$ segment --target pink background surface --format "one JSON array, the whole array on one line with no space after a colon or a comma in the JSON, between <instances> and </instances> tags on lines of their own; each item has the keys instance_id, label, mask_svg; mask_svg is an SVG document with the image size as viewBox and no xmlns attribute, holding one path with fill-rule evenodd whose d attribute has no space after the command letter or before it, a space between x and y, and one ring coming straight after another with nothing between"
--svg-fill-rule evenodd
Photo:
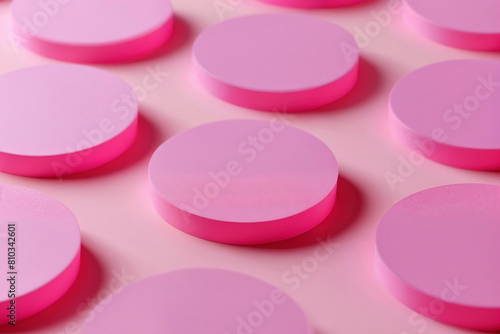
<instances>
[{"instance_id":1,"label":"pink background surface","mask_svg":"<svg viewBox=\"0 0 500 334\"><path fill-rule=\"evenodd\" d=\"M407 195L432 186L463 182L500 183L499 172L478 172L455 169L427 160L413 169L403 170L402 181L391 188L384 177L386 173L398 173L399 161L415 156L393 138L387 124L387 100L392 85L402 76L419 67L438 61L463 58L496 59L499 54L455 50L429 41L404 25L400 14L388 14L392 20L377 24L371 11L386 10L394 1L370 0L351 7L310 11L309 14L335 22L353 33L372 28L372 36L360 40L361 56L359 83L350 94L336 103L312 112L287 116L291 125L306 130L324 141L335 153L340 166L337 207L327 220L309 233L288 241L257 247L241 247L218 244L194 238L171 227L160 218L150 202L147 170L149 158L159 144L176 133L210 121L239 118L270 119L271 114L236 107L216 99L201 89L195 82L191 68L190 46L198 32L222 19L213 6L226 0L173 0L176 15L174 38L163 49L146 59L127 64L97 66L118 75L133 86L140 86L142 95L139 139L125 155L105 167L63 180L33 179L0 174L0 183L28 186L55 196L72 209L81 224L83 246L81 274L67 295L49 309L19 324L16 333L76 333L96 302L124 284L155 274L176 269L203 266L229 269L252 275L283 289L304 309L318 334L395 333L424 333L453 334L474 332L444 325L422 318L417 324L410 322L414 313L397 301L381 287L374 274L374 238L378 221L389 207ZM0 1L0 73L27 66L56 63L21 49L16 51L7 38L9 1ZM276 7L252 0L243 0L224 13L223 19L256 13L298 12L292 9ZM293 267L305 264L314 270L301 277L292 274ZM156 69L170 74L155 81L147 76ZM319 261L311 260L322 246L331 251Z\"/></svg>"}]
</instances>

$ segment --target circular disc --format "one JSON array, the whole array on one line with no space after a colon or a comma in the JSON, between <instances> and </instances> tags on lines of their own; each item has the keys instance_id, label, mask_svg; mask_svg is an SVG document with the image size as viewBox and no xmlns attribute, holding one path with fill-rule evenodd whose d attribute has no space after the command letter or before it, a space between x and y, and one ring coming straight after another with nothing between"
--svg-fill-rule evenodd
<instances>
[{"instance_id":1,"label":"circular disc","mask_svg":"<svg viewBox=\"0 0 500 334\"><path fill-rule=\"evenodd\" d=\"M308 16L292 14L265 14L242 17L228 20L210 27L198 36L193 47L194 68L201 85L216 97L236 105L254 109L270 111L276 110L299 111L312 109L331 103L348 93L356 83L358 63L358 48L351 34L340 27L327 21Z\"/></svg>"},{"instance_id":2,"label":"circular disc","mask_svg":"<svg viewBox=\"0 0 500 334\"><path fill-rule=\"evenodd\" d=\"M280 333L295 334L313 334L312 330L302 310L282 291L264 282L249 276L230 271L214 269L188 269L150 277L131 284L98 307L102 310L96 313L95 318L89 318L81 334L105 333L110 334L134 334L138 333L161 334L169 333L184 334L210 334L217 333L226 334L247 333L272 334Z\"/></svg>"},{"instance_id":3,"label":"circular disc","mask_svg":"<svg viewBox=\"0 0 500 334\"><path fill-rule=\"evenodd\" d=\"M377 255L377 268L386 287L393 295L410 308L426 316L448 324L478 330L492 331L500 329L500 286L497 281L500 276L500 265L498 259L500 252L500 244L497 239L500 233L500 186L480 184L457 184L428 189L412 195L395 204L383 217L378 227L376 239Z\"/></svg>"},{"instance_id":4,"label":"circular disc","mask_svg":"<svg viewBox=\"0 0 500 334\"><path fill-rule=\"evenodd\" d=\"M461 168L480 170L493 170L500 169L500 62L479 60L457 60L438 63L418 69L400 80L394 87L390 96L390 122L397 137L416 151L429 158L441 163Z\"/></svg>"},{"instance_id":5,"label":"circular disc","mask_svg":"<svg viewBox=\"0 0 500 334\"><path fill-rule=\"evenodd\" d=\"M6 185L0 185L0 252L4 258L0 263L0 269L2 273L0 304L1 311L0 324L5 324L13 320L17 321L30 316L50 306L65 294L75 280L79 270L80 262L80 230L76 219L70 210L59 201L47 195L34 190L22 187ZM13 298L16 303L10 303Z\"/></svg>"},{"instance_id":6,"label":"circular disc","mask_svg":"<svg viewBox=\"0 0 500 334\"><path fill-rule=\"evenodd\" d=\"M404 15L408 24L429 38L446 45L459 48L475 50L500 50L500 22L498 18L500 14L500 3L496 0L405 0L405 8Z\"/></svg>"},{"instance_id":7,"label":"circular disc","mask_svg":"<svg viewBox=\"0 0 500 334\"><path fill-rule=\"evenodd\" d=\"M27 48L34 52L47 57L66 61L79 62L106 62L125 61L142 56L162 46L171 36L173 24L173 10L170 0L129 0L113 1L91 0L14 0L11 8L13 24L12 28L16 38Z\"/></svg>"},{"instance_id":8,"label":"circular disc","mask_svg":"<svg viewBox=\"0 0 500 334\"><path fill-rule=\"evenodd\" d=\"M361 2L362 0L261 0L259 1L282 6L301 8L324 8L337 7L349 5Z\"/></svg>"},{"instance_id":9,"label":"circular disc","mask_svg":"<svg viewBox=\"0 0 500 334\"><path fill-rule=\"evenodd\" d=\"M159 147L151 158L149 172L155 206L161 216L170 224L191 235L218 242L237 244L253 244L273 242L293 237L305 232L317 225L328 215L334 205L338 172L338 166L334 155L324 143L304 131L273 121L242 120L221 121L200 126L177 135L168 140Z\"/></svg>"},{"instance_id":10,"label":"circular disc","mask_svg":"<svg viewBox=\"0 0 500 334\"><path fill-rule=\"evenodd\" d=\"M135 139L137 128L138 106L133 89L119 78L107 72L90 67L75 65L48 65L17 70L0 76L0 171L17 175L47 177L60 176L84 171L99 166L112 160L125 151Z\"/></svg>"}]
</instances>

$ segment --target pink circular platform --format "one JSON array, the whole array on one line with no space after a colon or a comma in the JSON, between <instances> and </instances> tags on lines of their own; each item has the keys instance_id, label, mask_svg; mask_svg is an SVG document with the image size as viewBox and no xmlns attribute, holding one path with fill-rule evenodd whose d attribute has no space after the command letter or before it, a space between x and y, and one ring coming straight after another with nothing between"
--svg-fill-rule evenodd
<instances>
[{"instance_id":1,"label":"pink circular platform","mask_svg":"<svg viewBox=\"0 0 500 334\"><path fill-rule=\"evenodd\" d=\"M135 334L139 333L158 334L172 333L181 334L211 334L215 333L228 334L250 333L269 334L283 333L290 334L314 334L302 310L282 291L264 282L243 274L219 269L187 269L154 276L131 284L102 303L95 317L88 319L81 334L105 333L110 334Z\"/></svg>"},{"instance_id":2,"label":"pink circular platform","mask_svg":"<svg viewBox=\"0 0 500 334\"><path fill-rule=\"evenodd\" d=\"M193 60L195 73L200 83L208 92L221 99L236 105L259 110L272 111L301 111L318 108L341 98L353 88L357 79L358 59L358 48L352 35L344 29L330 22L305 15L289 14L264 14L241 17L228 20L210 27L199 35L193 46Z\"/></svg>"},{"instance_id":3,"label":"pink circular platform","mask_svg":"<svg viewBox=\"0 0 500 334\"><path fill-rule=\"evenodd\" d=\"M500 246L498 239L500 232L500 186L481 184L457 184L428 189L407 197L393 206L384 216L379 225L376 238L377 258L377 269L386 288L404 304L419 313L445 323L470 329L487 331L500 330L500 286L497 281L500 276L500 266L499 262Z\"/></svg>"},{"instance_id":4,"label":"pink circular platform","mask_svg":"<svg viewBox=\"0 0 500 334\"><path fill-rule=\"evenodd\" d=\"M500 15L500 3L496 0L404 0L404 16L407 23L412 27L427 37L438 42L452 47L475 50L500 50L500 21L498 18Z\"/></svg>"},{"instance_id":5,"label":"pink circular platform","mask_svg":"<svg viewBox=\"0 0 500 334\"><path fill-rule=\"evenodd\" d=\"M73 62L118 62L137 58L145 55L160 47L170 38L173 28L173 10L170 0L129 0L113 1L91 0L14 0L11 7L12 19L12 29L17 42L34 52L46 57Z\"/></svg>"},{"instance_id":6,"label":"pink circular platform","mask_svg":"<svg viewBox=\"0 0 500 334\"><path fill-rule=\"evenodd\" d=\"M168 223L189 234L212 241L234 244L254 244L274 242L299 235L318 225L331 211L335 202L338 173L337 161L329 148L315 137L303 131L278 122L276 118L269 121L245 120L221 121L200 126L172 137L159 147L151 158L149 173L155 208Z\"/></svg>"},{"instance_id":7,"label":"pink circular platform","mask_svg":"<svg viewBox=\"0 0 500 334\"><path fill-rule=\"evenodd\" d=\"M500 62L480 60L456 60L433 64L416 70L400 80L394 87L390 96L390 123L397 137L418 153L438 162L456 167L477 170L500 170Z\"/></svg>"},{"instance_id":8,"label":"pink circular platform","mask_svg":"<svg viewBox=\"0 0 500 334\"><path fill-rule=\"evenodd\" d=\"M0 319L0 324L5 324L13 320L17 321L30 316L50 306L65 294L77 277L80 265L80 230L76 219L70 210L63 204L50 196L28 188L6 185L0 185L0 252L3 258L0 262L0 268L2 275L0 301L1 314ZM14 262L8 263L8 255L12 258ZM10 302L15 296L15 304Z\"/></svg>"},{"instance_id":9,"label":"pink circular platform","mask_svg":"<svg viewBox=\"0 0 500 334\"><path fill-rule=\"evenodd\" d=\"M138 106L133 89L126 83L112 74L98 69L77 65L48 65L17 70L0 76L0 171L17 175L41 177L59 177L84 171L100 166L112 160L124 152L135 139L137 131Z\"/></svg>"},{"instance_id":10,"label":"pink circular platform","mask_svg":"<svg viewBox=\"0 0 500 334\"><path fill-rule=\"evenodd\" d=\"M277 5L289 7L304 8L327 8L344 6L354 4L360 2L364 0L259 0L262 2Z\"/></svg>"}]
</instances>

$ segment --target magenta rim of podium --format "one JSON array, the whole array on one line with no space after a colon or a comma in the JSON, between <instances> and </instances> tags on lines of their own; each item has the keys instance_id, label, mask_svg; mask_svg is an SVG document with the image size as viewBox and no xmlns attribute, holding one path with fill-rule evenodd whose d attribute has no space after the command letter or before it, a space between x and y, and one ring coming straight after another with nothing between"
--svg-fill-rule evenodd
<instances>
[{"instance_id":1,"label":"magenta rim of podium","mask_svg":"<svg viewBox=\"0 0 500 334\"><path fill-rule=\"evenodd\" d=\"M500 24L498 18L498 14L500 10L500 4L494 0L404 0L404 18L409 25L423 35L432 40L445 45L457 48L488 51L500 50Z\"/></svg>"},{"instance_id":2,"label":"magenta rim of podium","mask_svg":"<svg viewBox=\"0 0 500 334\"><path fill-rule=\"evenodd\" d=\"M64 61L92 63L122 62L142 57L161 47L172 35L174 18L172 5L170 0L148 0L138 1L126 0L114 3L104 3L98 0L54 0L47 2L43 2L36 0L14 0L11 7L12 25L12 30L17 41L26 48L43 56Z\"/></svg>"},{"instance_id":3,"label":"magenta rim of podium","mask_svg":"<svg viewBox=\"0 0 500 334\"><path fill-rule=\"evenodd\" d=\"M310 9L319 8L332 8L337 7L346 6L359 3L366 0L258 0L265 3L287 7L304 8Z\"/></svg>"}]
</instances>

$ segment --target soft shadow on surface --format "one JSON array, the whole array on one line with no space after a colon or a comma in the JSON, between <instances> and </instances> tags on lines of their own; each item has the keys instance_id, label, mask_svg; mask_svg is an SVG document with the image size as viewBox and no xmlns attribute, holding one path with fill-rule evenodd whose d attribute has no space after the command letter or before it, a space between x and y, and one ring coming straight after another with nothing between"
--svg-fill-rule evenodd
<instances>
[{"instance_id":1,"label":"soft shadow on surface","mask_svg":"<svg viewBox=\"0 0 500 334\"><path fill-rule=\"evenodd\" d=\"M377 68L371 63L362 57L359 60L358 79L352 90L346 95L337 101L325 106L310 111L306 111L305 113L324 112L332 112L344 109L348 109L368 100L372 97L377 95L380 90L380 74Z\"/></svg>"},{"instance_id":2,"label":"soft shadow on surface","mask_svg":"<svg viewBox=\"0 0 500 334\"><path fill-rule=\"evenodd\" d=\"M89 308L89 300L96 296L102 283L103 275L102 267L97 259L86 247L82 245L81 252L81 261L80 270L74 284L62 298L45 310L30 317L17 322L14 330L9 326L0 326L0 333L12 333L32 331L36 330L40 332L43 328L66 322L65 326L70 326L73 321L71 318L78 314L79 310L84 311ZM85 319L77 318L80 322Z\"/></svg>"},{"instance_id":3,"label":"soft shadow on surface","mask_svg":"<svg viewBox=\"0 0 500 334\"><path fill-rule=\"evenodd\" d=\"M62 180L71 180L96 177L108 175L129 168L148 156L154 151L159 144L159 133L157 129L150 120L140 113L138 120L138 131L136 139L130 148L117 158L109 162L104 165L88 171L72 175L64 176L63 175Z\"/></svg>"},{"instance_id":4,"label":"soft shadow on surface","mask_svg":"<svg viewBox=\"0 0 500 334\"><path fill-rule=\"evenodd\" d=\"M324 221L311 230L294 238L279 242L262 245L252 246L252 247L268 249L285 249L302 247L317 244L319 238L324 239L337 236L355 223L357 218L363 210L364 202L363 196L356 185L341 175L338 181L337 196L334 208Z\"/></svg>"}]
</instances>

